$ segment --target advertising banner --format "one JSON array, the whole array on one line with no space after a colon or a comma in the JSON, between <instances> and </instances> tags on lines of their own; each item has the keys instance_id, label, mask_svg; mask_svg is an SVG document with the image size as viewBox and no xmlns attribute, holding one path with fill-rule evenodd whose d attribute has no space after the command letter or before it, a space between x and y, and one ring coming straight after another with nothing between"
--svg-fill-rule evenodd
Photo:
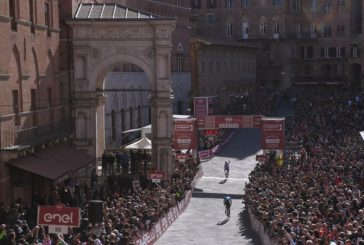
<instances>
[{"instance_id":1,"label":"advertising banner","mask_svg":"<svg viewBox=\"0 0 364 245\"><path fill-rule=\"evenodd\" d=\"M208 98L206 97L195 97L194 100L194 113L195 117L200 117L207 116L208 114Z\"/></svg>"},{"instance_id":2,"label":"advertising banner","mask_svg":"<svg viewBox=\"0 0 364 245\"><path fill-rule=\"evenodd\" d=\"M147 179L154 180L164 180L166 177L165 172L161 171L153 170L155 171L148 171L147 174Z\"/></svg>"},{"instance_id":3,"label":"advertising banner","mask_svg":"<svg viewBox=\"0 0 364 245\"><path fill-rule=\"evenodd\" d=\"M261 128L262 120L262 116L260 115L229 115L225 116L221 115L217 115L215 116L211 116L201 117L197 119L197 127L200 128L210 129L225 128Z\"/></svg>"},{"instance_id":4,"label":"advertising banner","mask_svg":"<svg viewBox=\"0 0 364 245\"><path fill-rule=\"evenodd\" d=\"M262 121L262 149L269 150L277 150L279 149L284 150L285 131L284 122L284 118L263 118Z\"/></svg>"},{"instance_id":5,"label":"advertising banner","mask_svg":"<svg viewBox=\"0 0 364 245\"><path fill-rule=\"evenodd\" d=\"M38 206L37 224L39 225L50 226L79 227L80 225L80 208L72 207L67 207L60 205L58 206Z\"/></svg>"},{"instance_id":6,"label":"advertising banner","mask_svg":"<svg viewBox=\"0 0 364 245\"><path fill-rule=\"evenodd\" d=\"M175 150L190 149L196 149L197 145L197 136L196 123L196 119L175 119L174 122L174 136L173 147Z\"/></svg>"}]
</instances>

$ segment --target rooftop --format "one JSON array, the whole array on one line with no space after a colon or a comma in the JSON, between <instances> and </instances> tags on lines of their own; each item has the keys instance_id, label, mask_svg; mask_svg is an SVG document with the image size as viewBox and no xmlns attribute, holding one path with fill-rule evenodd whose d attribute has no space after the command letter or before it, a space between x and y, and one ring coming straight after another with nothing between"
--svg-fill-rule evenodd
<instances>
[{"instance_id":1,"label":"rooftop","mask_svg":"<svg viewBox=\"0 0 364 245\"><path fill-rule=\"evenodd\" d=\"M149 19L162 19L162 17L148 13L133 9L117 4L106 4L84 3L80 3L75 14L74 18L83 20L87 19L100 20L109 20L118 19L116 20L125 19L134 19L132 20L140 19L144 20Z\"/></svg>"}]
</instances>

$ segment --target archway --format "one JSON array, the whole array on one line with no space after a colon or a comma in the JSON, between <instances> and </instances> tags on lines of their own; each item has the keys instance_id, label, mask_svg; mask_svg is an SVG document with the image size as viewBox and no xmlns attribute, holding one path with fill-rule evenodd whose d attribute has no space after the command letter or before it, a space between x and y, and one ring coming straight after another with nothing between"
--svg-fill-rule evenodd
<instances>
[{"instance_id":1,"label":"archway","mask_svg":"<svg viewBox=\"0 0 364 245\"><path fill-rule=\"evenodd\" d=\"M74 84L75 142L79 148L85 149L97 158L101 156L105 147L105 132L104 111L105 97L103 93L105 76L116 63L131 63L141 68L146 74L150 82L150 97L152 132L152 163L154 168L171 173L173 169L171 149L172 123L171 78L170 58L171 54L171 34L175 27L175 19L165 19L113 4L93 4L92 8L86 4L80 4L73 19L67 22L73 30L74 64ZM89 12L101 8L115 8L109 13L128 13L134 21L127 21L127 16L119 17L115 15L109 16L100 15L95 17L92 13L82 15L86 6Z\"/></svg>"}]
</instances>

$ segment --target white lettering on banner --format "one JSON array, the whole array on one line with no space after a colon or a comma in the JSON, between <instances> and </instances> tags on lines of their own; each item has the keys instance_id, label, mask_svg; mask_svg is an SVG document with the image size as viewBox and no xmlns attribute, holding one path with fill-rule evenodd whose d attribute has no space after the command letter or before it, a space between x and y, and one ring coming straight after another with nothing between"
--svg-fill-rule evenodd
<instances>
[{"instance_id":1,"label":"white lettering on banner","mask_svg":"<svg viewBox=\"0 0 364 245\"><path fill-rule=\"evenodd\" d=\"M282 131L282 125L280 124L263 124L263 130L268 131Z\"/></svg>"},{"instance_id":2,"label":"white lettering on banner","mask_svg":"<svg viewBox=\"0 0 364 245\"><path fill-rule=\"evenodd\" d=\"M219 123L219 128L239 128L239 124L237 123Z\"/></svg>"},{"instance_id":3,"label":"white lettering on banner","mask_svg":"<svg viewBox=\"0 0 364 245\"><path fill-rule=\"evenodd\" d=\"M191 125L175 125L175 131L193 131L193 126Z\"/></svg>"},{"instance_id":4,"label":"white lettering on banner","mask_svg":"<svg viewBox=\"0 0 364 245\"><path fill-rule=\"evenodd\" d=\"M73 213L69 214L65 214L63 215L55 213L45 213L43 218L46 222L50 223L54 220L57 220L58 223L67 224L72 224L73 222Z\"/></svg>"}]
</instances>

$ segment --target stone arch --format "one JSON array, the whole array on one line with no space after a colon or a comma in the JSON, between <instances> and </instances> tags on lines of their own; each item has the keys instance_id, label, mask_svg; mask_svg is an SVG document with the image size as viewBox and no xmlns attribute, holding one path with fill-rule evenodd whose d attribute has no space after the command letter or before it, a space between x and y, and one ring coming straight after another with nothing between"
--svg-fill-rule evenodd
<instances>
[{"instance_id":1,"label":"stone arch","mask_svg":"<svg viewBox=\"0 0 364 245\"><path fill-rule=\"evenodd\" d=\"M134 64L141 68L147 75L149 80L150 81L152 85L151 87L153 88L155 81L155 77L151 65L146 62L140 58L130 55L123 54L119 54L117 55L111 56L104 59L95 67L92 70L92 72L89 77L90 83L91 85L95 84L97 86L93 89L103 89L104 87L104 79L106 75L111 69L115 64L125 62Z\"/></svg>"},{"instance_id":2,"label":"stone arch","mask_svg":"<svg viewBox=\"0 0 364 245\"><path fill-rule=\"evenodd\" d=\"M89 115L85 127L87 127L86 138L75 138L74 143L81 149L85 150L96 159L100 159L105 147L105 130L104 105L107 99L103 92L105 88L105 77L115 64L130 63L140 67L145 73L151 85L150 103L152 130L152 163L154 168L167 172L167 177L171 174L168 170L173 169L173 164L171 151L172 125L171 74L172 31L175 27L175 20L167 19L153 19L129 21L114 20L109 19L96 21L84 20L70 20L66 22L72 27L73 33L74 61L79 56L85 57L84 64L86 71L86 77L74 77L74 107L77 115L77 111L88 111ZM130 105L127 97L127 102L123 108L125 112L129 110ZM163 157L167 159L161 160L161 150L168 151ZM77 74L77 62L74 63L75 74ZM75 127L81 127L77 123L76 119Z\"/></svg>"}]
</instances>

